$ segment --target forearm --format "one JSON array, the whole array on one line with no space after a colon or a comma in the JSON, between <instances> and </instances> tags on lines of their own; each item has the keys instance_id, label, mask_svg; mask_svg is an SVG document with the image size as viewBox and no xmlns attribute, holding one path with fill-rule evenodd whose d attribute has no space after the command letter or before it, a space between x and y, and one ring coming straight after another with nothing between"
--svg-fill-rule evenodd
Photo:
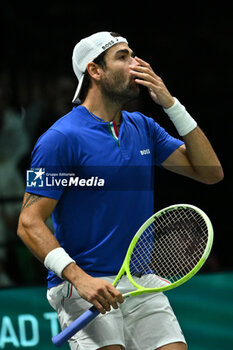
<instances>
[{"instance_id":1,"label":"forearm","mask_svg":"<svg viewBox=\"0 0 233 350\"><path fill-rule=\"evenodd\" d=\"M53 253L55 249L60 247L59 243L53 234L49 229L45 223L40 217L36 218L26 214L22 211L19 221L18 229L17 233L24 243L38 260L43 263L45 263L45 260L49 253ZM62 272L62 277L77 286L78 280L86 274L85 272L74 263L71 263L65 267ZM56 263L56 254L53 260L54 260L54 265L57 266L61 263L60 258Z\"/></svg>"},{"instance_id":2,"label":"forearm","mask_svg":"<svg viewBox=\"0 0 233 350\"><path fill-rule=\"evenodd\" d=\"M84 275L84 271L77 267L78 266L74 263L67 265L63 270L62 266L64 257L65 255L65 262L67 258L64 251L61 249L57 250L56 248L60 248L60 244L44 222L40 219L36 219L26 222L25 217L19 221L18 234L22 240L25 244L36 257L49 268L49 264L55 270L62 271L57 275L61 275L65 279L74 284L76 283L76 279L80 277L82 272ZM68 269L68 265L73 265L73 269ZM50 261L47 259L50 255ZM66 271L65 275L62 274Z\"/></svg>"},{"instance_id":3,"label":"forearm","mask_svg":"<svg viewBox=\"0 0 233 350\"><path fill-rule=\"evenodd\" d=\"M205 135L199 127L197 127L182 138L185 142L186 150L186 154L194 172L195 172L196 176L200 178L201 181L211 184L211 183L215 183L219 181L223 178L223 171L220 162L209 141Z\"/></svg>"},{"instance_id":4,"label":"forearm","mask_svg":"<svg viewBox=\"0 0 233 350\"><path fill-rule=\"evenodd\" d=\"M199 127L198 127L196 122L186 110L184 106L175 98L175 102L169 109L163 108L176 128L180 136L184 139L185 147L181 147L179 153L175 152L176 154L175 159L169 158L167 164L165 161L165 167L172 164L172 170L186 176L188 176L202 182L209 184L213 184L219 182L223 177L223 173L221 165L208 139Z\"/></svg>"}]
</instances>

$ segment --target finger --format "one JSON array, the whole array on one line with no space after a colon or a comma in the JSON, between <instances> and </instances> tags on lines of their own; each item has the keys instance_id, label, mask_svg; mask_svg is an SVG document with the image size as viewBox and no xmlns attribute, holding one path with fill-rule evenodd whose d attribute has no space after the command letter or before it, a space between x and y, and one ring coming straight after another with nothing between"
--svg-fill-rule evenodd
<instances>
[{"instance_id":1,"label":"finger","mask_svg":"<svg viewBox=\"0 0 233 350\"><path fill-rule=\"evenodd\" d=\"M106 291L105 296L105 297L110 305L115 309L118 309L117 299L114 297L110 291Z\"/></svg>"},{"instance_id":2,"label":"finger","mask_svg":"<svg viewBox=\"0 0 233 350\"><path fill-rule=\"evenodd\" d=\"M136 56L133 58L141 65L146 67L150 67L150 64Z\"/></svg>"},{"instance_id":3,"label":"finger","mask_svg":"<svg viewBox=\"0 0 233 350\"><path fill-rule=\"evenodd\" d=\"M135 79L135 83L142 85L152 90L152 91L157 89L155 89L155 84L152 83L152 82L144 80L139 79Z\"/></svg>"},{"instance_id":4,"label":"finger","mask_svg":"<svg viewBox=\"0 0 233 350\"><path fill-rule=\"evenodd\" d=\"M158 85L160 82L154 75L143 72L138 72L130 70L130 72L134 77L148 81L152 82L153 84Z\"/></svg>"},{"instance_id":5,"label":"finger","mask_svg":"<svg viewBox=\"0 0 233 350\"><path fill-rule=\"evenodd\" d=\"M115 288L111 285L110 286L108 289L111 294L117 301L117 302L122 303L124 302L124 298L122 294L121 295L120 291Z\"/></svg>"},{"instance_id":6,"label":"finger","mask_svg":"<svg viewBox=\"0 0 233 350\"><path fill-rule=\"evenodd\" d=\"M149 79L149 75L147 73L137 72L139 71L134 71L130 70L130 72L134 78L135 79L144 79L148 80Z\"/></svg>"},{"instance_id":7,"label":"finger","mask_svg":"<svg viewBox=\"0 0 233 350\"><path fill-rule=\"evenodd\" d=\"M111 309L111 303L110 303L106 294L107 293L103 293L103 295L99 294L97 297L98 302L99 302L106 311L110 311Z\"/></svg>"},{"instance_id":8,"label":"finger","mask_svg":"<svg viewBox=\"0 0 233 350\"><path fill-rule=\"evenodd\" d=\"M151 71L152 70L147 67L136 65L129 65L130 69L134 71L147 72L147 73Z\"/></svg>"},{"instance_id":9,"label":"finger","mask_svg":"<svg viewBox=\"0 0 233 350\"><path fill-rule=\"evenodd\" d=\"M131 65L130 68L130 73L133 75L137 75L137 73L142 73L146 74L154 79L154 82L159 84L161 83L162 85L163 81L162 80L151 68L139 66L135 66Z\"/></svg>"},{"instance_id":10,"label":"finger","mask_svg":"<svg viewBox=\"0 0 233 350\"><path fill-rule=\"evenodd\" d=\"M147 67L145 64L144 66L142 65L131 64L129 65L130 69L137 71L145 72L149 73L153 72L154 74L154 72L150 65L148 63Z\"/></svg>"},{"instance_id":11,"label":"finger","mask_svg":"<svg viewBox=\"0 0 233 350\"><path fill-rule=\"evenodd\" d=\"M105 314L106 312L105 308L103 307L101 303L100 303L96 300L95 299L92 303L98 310L101 314Z\"/></svg>"},{"instance_id":12,"label":"finger","mask_svg":"<svg viewBox=\"0 0 233 350\"><path fill-rule=\"evenodd\" d=\"M146 74L151 76L155 78L156 78L156 76L152 69L146 68L147 67L137 66L131 66L130 69L130 73L134 75L141 73L142 74Z\"/></svg>"}]
</instances>

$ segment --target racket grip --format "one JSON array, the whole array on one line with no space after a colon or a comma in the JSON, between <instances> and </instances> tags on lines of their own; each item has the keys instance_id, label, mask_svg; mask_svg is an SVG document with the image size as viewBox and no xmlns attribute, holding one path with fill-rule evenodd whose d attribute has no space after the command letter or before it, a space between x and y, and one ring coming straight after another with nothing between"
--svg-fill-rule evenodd
<instances>
[{"instance_id":1,"label":"racket grip","mask_svg":"<svg viewBox=\"0 0 233 350\"><path fill-rule=\"evenodd\" d=\"M79 331L95 318L99 313L99 312L94 305L90 309L85 312L79 317L74 321L66 328L58 334L56 336L52 337L52 342L58 347L60 347L69 339L76 333Z\"/></svg>"}]
</instances>

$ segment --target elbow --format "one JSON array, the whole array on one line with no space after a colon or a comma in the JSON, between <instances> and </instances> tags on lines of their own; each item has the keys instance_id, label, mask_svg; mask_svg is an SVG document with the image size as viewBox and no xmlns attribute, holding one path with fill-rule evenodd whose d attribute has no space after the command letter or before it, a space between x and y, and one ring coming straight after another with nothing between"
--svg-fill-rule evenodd
<instances>
[{"instance_id":1,"label":"elbow","mask_svg":"<svg viewBox=\"0 0 233 350\"><path fill-rule=\"evenodd\" d=\"M26 229L26 225L24 216L21 213L19 219L18 223L17 232L18 237L22 239L23 241L23 236L25 235Z\"/></svg>"},{"instance_id":2,"label":"elbow","mask_svg":"<svg viewBox=\"0 0 233 350\"><path fill-rule=\"evenodd\" d=\"M208 177L204 178L202 182L204 182L206 184L211 185L216 184L220 182L224 179L224 173L222 167L219 167L215 169L211 171L211 172Z\"/></svg>"},{"instance_id":3,"label":"elbow","mask_svg":"<svg viewBox=\"0 0 233 350\"><path fill-rule=\"evenodd\" d=\"M17 232L18 237L20 237L24 242L30 231L33 226L33 222L32 218L24 213L21 213L19 219L18 223Z\"/></svg>"}]
</instances>

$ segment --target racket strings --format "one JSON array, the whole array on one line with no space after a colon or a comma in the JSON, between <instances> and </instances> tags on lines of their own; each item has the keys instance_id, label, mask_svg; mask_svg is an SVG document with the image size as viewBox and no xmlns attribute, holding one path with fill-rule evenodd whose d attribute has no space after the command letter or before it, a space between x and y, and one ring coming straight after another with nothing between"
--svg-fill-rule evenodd
<instances>
[{"instance_id":1,"label":"racket strings","mask_svg":"<svg viewBox=\"0 0 233 350\"><path fill-rule=\"evenodd\" d=\"M133 278L140 277L137 283L146 288L158 288L166 284L176 282L191 271L197 264L200 260L205 250L208 239L208 228L205 221L199 213L190 208L180 208L175 210L169 211L160 216L155 218L155 221L147 227L140 237L133 250L130 262L130 272Z\"/></svg>"}]
</instances>

